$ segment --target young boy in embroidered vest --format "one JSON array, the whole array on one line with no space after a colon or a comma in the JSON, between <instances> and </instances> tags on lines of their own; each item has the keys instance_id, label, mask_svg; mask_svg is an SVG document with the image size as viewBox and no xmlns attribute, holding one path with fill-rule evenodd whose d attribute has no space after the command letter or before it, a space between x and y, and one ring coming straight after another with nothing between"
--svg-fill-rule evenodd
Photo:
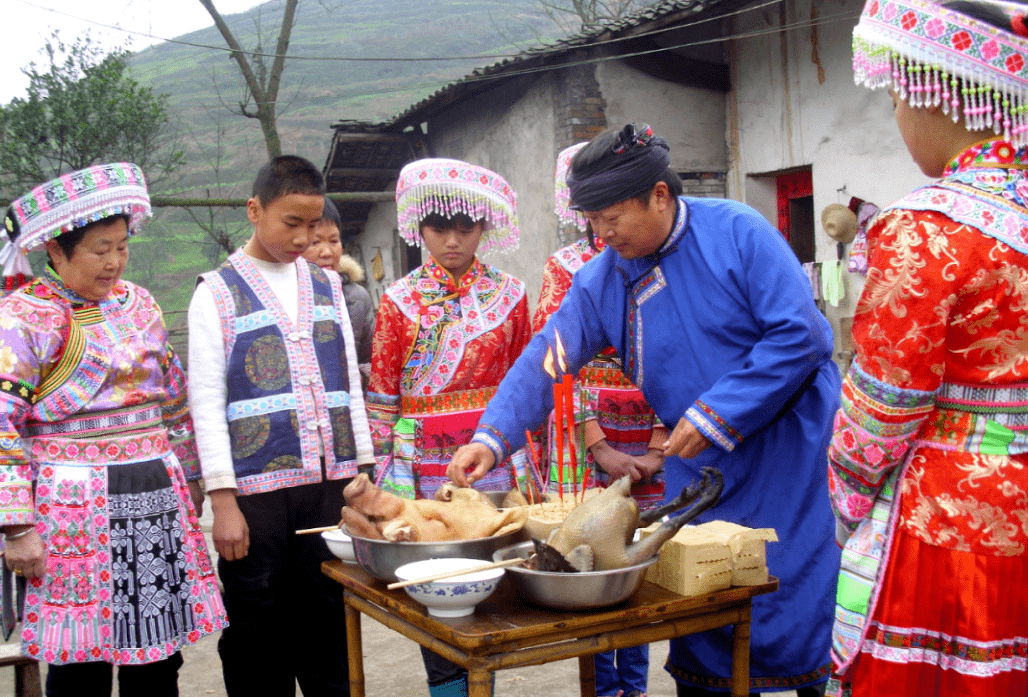
<instances>
[{"instance_id":1,"label":"young boy in embroidered vest","mask_svg":"<svg viewBox=\"0 0 1028 697\"><path fill-rule=\"evenodd\" d=\"M228 695L294 695L296 680L306 695L349 695L342 589L320 573L320 563L332 557L320 537L295 535L295 530L338 523L344 484L373 458L352 332L338 276L302 259L323 213L324 179L309 161L292 155L274 158L259 171L246 212L255 229L250 240L217 269L201 276L189 308L190 407L196 424L201 464L214 515L213 537L232 629L223 633L218 645Z\"/></svg>"},{"instance_id":2,"label":"young boy in embroidered vest","mask_svg":"<svg viewBox=\"0 0 1028 697\"><path fill-rule=\"evenodd\" d=\"M381 300L375 324L368 403L377 459L376 480L381 487L408 498L430 498L446 480L446 468L455 449L469 442L484 407L509 368L532 336L524 283L476 258L476 253L517 247L518 229L515 193L503 178L487 169L456 160L426 158L407 165L401 172L397 185L398 224L402 238L410 245L424 243L430 254L428 262L388 287ZM458 666L423 648L430 693L434 697L458 697L467 694L466 673ZM481 490L512 490L519 470L524 473L523 451L506 460L476 486Z\"/></svg>"}]
</instances>

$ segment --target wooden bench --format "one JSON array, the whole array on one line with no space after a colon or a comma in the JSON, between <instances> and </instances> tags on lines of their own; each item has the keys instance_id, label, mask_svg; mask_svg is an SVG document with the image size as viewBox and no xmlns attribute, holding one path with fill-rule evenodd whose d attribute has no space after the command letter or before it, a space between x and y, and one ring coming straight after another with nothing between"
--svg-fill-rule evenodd
<instances>
[{"instance_id":1,"label":"wooden bench","mask_svg":"<svg viewBox=\"0 0 1028 697\"><path fill-rule=\"evenodd\" d=\"M15 672L15 697L43 697L39 666L37 661L20 654L20 642L13 643L0 644L0 667L14 666Z\"/></svg>"}]
</instances>

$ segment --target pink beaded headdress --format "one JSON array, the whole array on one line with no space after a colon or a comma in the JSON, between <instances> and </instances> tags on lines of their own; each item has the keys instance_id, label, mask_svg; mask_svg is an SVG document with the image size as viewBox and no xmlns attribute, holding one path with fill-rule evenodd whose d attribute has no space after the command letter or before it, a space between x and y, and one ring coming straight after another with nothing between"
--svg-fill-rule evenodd
<instances>
[{"instance_id":1,"label":"pink beaded headdress","mask_svg":"<svg viewBox=\"0 0 1028 697\"><path fill-rule=\"evenodd\" d=\"M519 231L517 208L517 195L504 178L488 169L453 159L430 158L418 160L407 165L402 169L396 187L396 196L399 233L409 245L420 245L420 223L428 214L435 213L449 217L459 213L465 214L475 220L483 220L485 232L477 252L484 254L492 250L509 251L517 248Z\"/></svg>"},{"instance_id":2,"label":"pink beaded headdress","mask_svg":"<svg viewBox=\"0 0 1028 697\"><path fill-rule=\"evenodd\" d=\"M557 158L555 177L555 212L562 225L574 226L584 232L587 227L587 222L582 213L570 208L570 195L567 183L567 176L570 170L572 158L589 142L585 141L571 146L561 151Z\"/></svg>"},{"instance_id":3,"label":"pink beaded headdress","mask_svg":"<svg viewBox=\"0 0 1028 697\"><path fill-rule=\"evenodd\" d=\"M144 176L137 165L129 163L111 163L93 166L67 174L36 187L32 191L13 202L8 210L6 224L12 233L17 232L15 244L21 250L30 251L40 248L49 240L98 220L117 215L127 215L130 234L136 232L151 214L151 207Z\"/></svg>"},{"instance_id":4,"label":"pink beaded headdress","mask_svg":"<svg viewBox=\"0 0 1028 697\"><path fill-rule=\"evenodd\" d=\"M1028 142L1028 42L1023 33L1025 8L1017 4L1001 2L962 3L977 6L1002 19L1005 29L927 0L868 0L853 36L855 82L871 88L889 87L913 107L940 106L956 123L962 110L967 130L991 128L1019 148Z\"/></svg>"}]
</instances>

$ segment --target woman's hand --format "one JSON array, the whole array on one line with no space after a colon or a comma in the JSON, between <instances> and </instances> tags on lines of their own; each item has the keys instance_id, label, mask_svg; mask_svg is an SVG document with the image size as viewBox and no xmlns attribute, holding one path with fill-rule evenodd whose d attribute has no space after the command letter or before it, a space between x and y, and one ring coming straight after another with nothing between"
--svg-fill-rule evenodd
<instances>
[{"instance_id":1,"label":"woman's hand","mask_svg":"<svg viewBox=\"0 0 1028 697\"><path fill-rule=\"evenodd\" d=\"M495 463L495 457L492 451L486 446L480 443L473 442L458 449L447 468L447 476L460 487L470 487L475 482L480 480L491 470Z\"/></svg>"},{"instance_id":2,"label":"woman's hand","mask_svg":"<svg viewBox=\"0 0 1028 697\"><path fill-rule=\"evenodd\" d=\"M663 468L664 462L664 453L662 449L650 448L646 454L635 458L640 464L644 475L644 479L648 481Z\"/></svg>"},{"instance_id":3,"label":"woman's hand","mask_svg":"<svg viewBox=\"0 0 1028 697\"><path fill-rule=\"evenodd\" d=\"M678 456L685 459L690 459L697 456L711 445L710 441L686 418L682 417L674 429L668 440L663 444L665 456Z\"/></svg>"},{"instance_id":4,"label":"woman's hand","mask_svg":"<svg viewBox=\"0 0 1028 697\"><path fill-rule=\"evenodd\" d=\"M40 535L32 525L30 532L23 536L6 540L4 557L7 567L17 575L29 578L43 576L45 572L46 548ZM15 535L29 528L25 526L10 526L4 529L6 534Z\"/></svg>"},{"instance_id":5,"label":"woman's hand","mask_svg":"<svg viewBox=\"0 0 1028 697\"><path fill-rule=\"evenodd\" d=\"M187 485L197 518L201 517L203 513L204 498L204 494L199 480L187 482Z\"/></svg>"},{"instance_id":6,"label":"woman's hand","mask_svg":"<svg viewBox=\"0 0 1028 697\"><path fill-rule=\"evenodd\" d=\"M598 466L605 472L610 475L611 479L615 480L627 475L631 477L632 482L640 481L646 475L644 466L638 459L614 448L604 439L590 446L589 450Z\"/></svg>"},{"instance_id":7,"label":"woman's hand","mask_svg":"<svg viewBox=\"0 0 1028 697\"><path fill-rule=\"evenodd\" d=\"M245 519L238 506L235 489L218 489L210 493L214 521L212 531L212 536L217 553L227 561L236 561L247 556L249 548L249 530Z\"/></svg>"}]
</instances>

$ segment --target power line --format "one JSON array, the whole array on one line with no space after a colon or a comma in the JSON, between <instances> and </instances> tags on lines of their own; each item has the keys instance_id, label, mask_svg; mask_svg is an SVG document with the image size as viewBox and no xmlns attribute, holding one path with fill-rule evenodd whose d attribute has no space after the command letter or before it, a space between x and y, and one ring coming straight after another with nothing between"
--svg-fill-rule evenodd
<instances>
[{"instance_id":1,"label":"power line","mask_svg":"<svg viewBox=\"0 0 1028 697\"><path fill-rule=\"evenodd\" d=\"M358 97L377 96L433 89L441 89L453 84L465 84L519 76L652 54L748 38L752 38L843 21L855 21L860 13L840 12L810 20L804 20L769 28L709 39L699 40L664 47L564 63L557 65L518 69L484 75L472 75L456 80L450 79L407 86L308 98L310 102L344 100ZM746 7L730 12L627 36L589 42L587 35L574 36L553 45L554 51L600 47L683 29L712 21L718 21L778 4L783 0L767 0L760 4ZM493 60L507 58L528 60L545 54L548 46L544 45L535 51L512 54L487 54L463 56L403 57L304 56L285 54L286 60L333 62L389 62L412 63L439 61ZM22 4L109 29L165 42L222 53L233 53L231 48L163 38L155 35L106 24L42 6L26 0L16 0ZM266 58L275 58L277 54L246 51L247 55ZM608 31L618 31L620 27L610 27ZM582 40L581 44L569 44L574 40Z\"/></svg>"},{"instance_id":2,"label":"power line","mask_svg":"<svg viewBox=\"0 0 1028 697\"><path fill-rule=\"evenodd\" d=\"M416 62L482 60L493 60L503 58L515 58L525 55L524 51L517 53L495 53L460 56L406 57L387 56L381 57L347 56L308 56L289 54L283 56L285 60L327 62ZM28 0L17 0L21 4L111 30L167 43L203 49L211 52L234 53L230 48L161 37L147 32L142 32L104 23L33 3ZM784 0L767 0L761 4L747 7L727 13L632 35L591 42L588 46L603 46L679 30L712 21L719 21L732 16L762 9L770 5L778 4ZM279 54L243 50L247 55L257 57L273 59L278 58ZM576 35L556 42L578 39L587 40L589 35ZM605 30L618 31L620 27L598 28L595 33L600 33Z\"/></svg>"}]
</instances>

